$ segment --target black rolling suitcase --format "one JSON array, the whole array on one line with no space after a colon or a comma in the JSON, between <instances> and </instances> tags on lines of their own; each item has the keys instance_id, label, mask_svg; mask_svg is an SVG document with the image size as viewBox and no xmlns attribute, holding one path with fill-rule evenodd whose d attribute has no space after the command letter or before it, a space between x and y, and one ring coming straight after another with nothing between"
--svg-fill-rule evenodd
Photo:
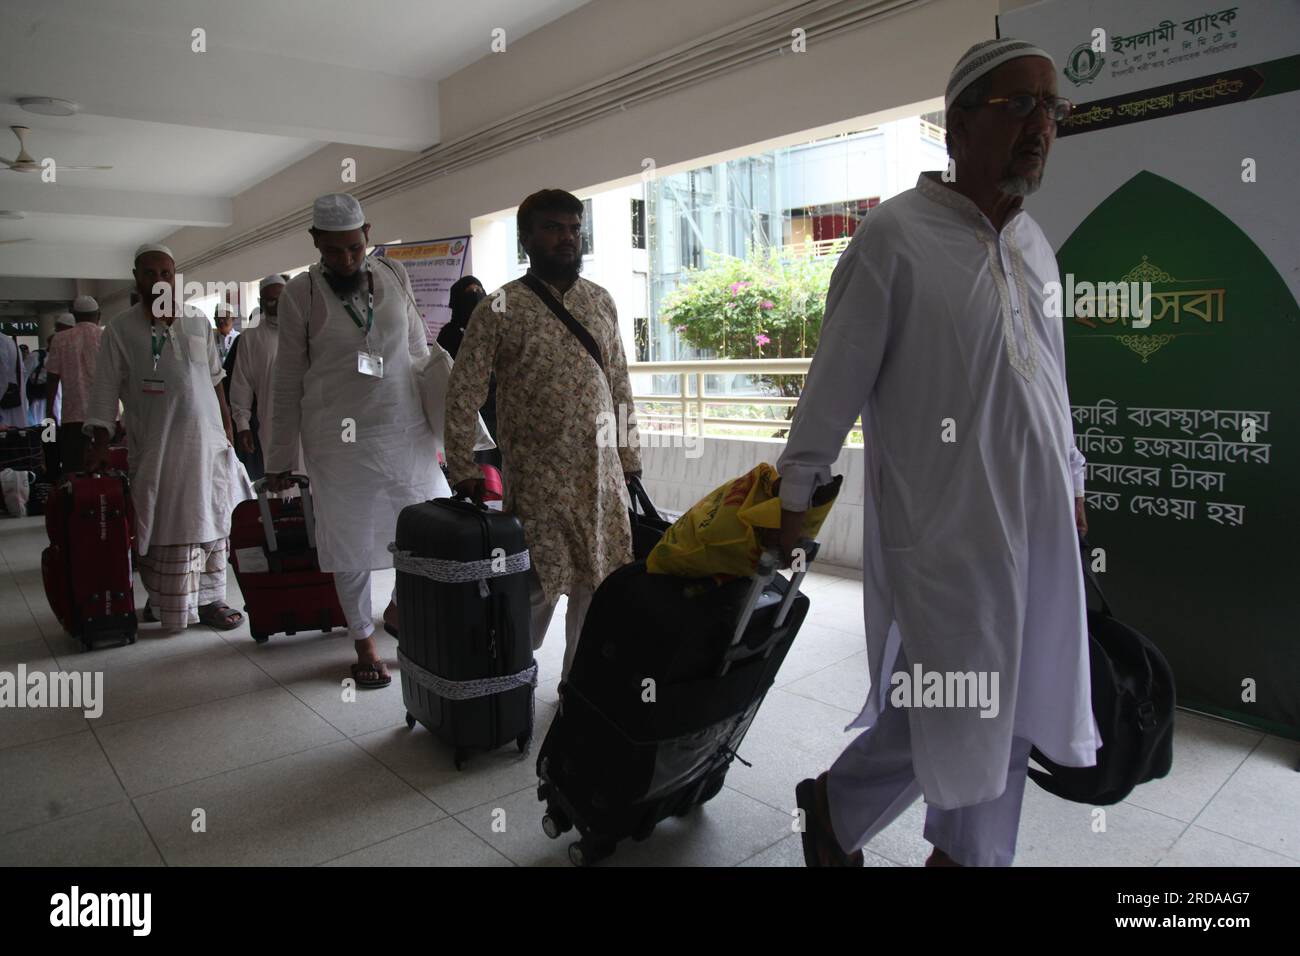
<instances>
[{"instance_id":1,"label":"black rolling suitcase","mask_svg":"<svg viewBox=\"0 0 1300 956\"><path fill-rule=\"evenodd\" d=\"M710 581L647 573L641 561L615 571L597 588L568 680L560 686L561 705L538 756L539 798L547 805L542 827L552 839L576 826L582 838L569 846L570 860L581 867L610 855L621 838L646 839L661 819L684 815L720 792L730 765L808 611L809 599L798 592L806 567L788 580L777 572L775 556L764 553L756 576L716 586ZM804 544L809 562L815 554L816 544Z\"/></svg>"},{"instance_id":2,"label":"black rolling suitcase","mask_svg":"<svg viewBox=\"0 0 1300 956\"><path fill-rule=\"evenodd\" d=\"M438 499L406 507L399 515L393 551L400 622L399 659L407 723L412 729L417 721L455 748L456 767L461 768L471 751L488 751L514 741L522 754L531 743L536 670L530 634L529 565L523 529L517 517L490 510L463 499Z\"/></svg>"}]
</instances>

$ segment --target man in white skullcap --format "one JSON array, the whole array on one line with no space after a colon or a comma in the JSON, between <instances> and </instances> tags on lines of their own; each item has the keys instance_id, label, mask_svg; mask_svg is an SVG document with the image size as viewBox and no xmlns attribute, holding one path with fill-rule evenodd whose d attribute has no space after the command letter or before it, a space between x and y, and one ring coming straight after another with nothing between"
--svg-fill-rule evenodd
<instances>
[{"instance_id":1,"label":"man in white skullcap","mask_svg":"<svg viewBox=\"0 0 1300 956\"><path fill-rule=\"evenodd\" d=\"M235 321L238 315L238 310L234 307L220 302L214 309L214 335L220 360L224 364L231 351L234 343L240 334L239 330L235 328Z\"/></svg>"},{"instance_id":2,"label":"man in white skullcap","mask_svg":"<svg viewBox=\"0 0 1300 956\"><path fill-rule=\"evenodd\" d=\"M416 384L417 365L428 361L427 328L418 311L408 277L400 263L367 255L370 228L355 197L330 193L315 200L310 232L321 259L289 282L278 301L279 345L273 385L274 401L267 469L273 491L285 487L284 479L296 464L300 439L318 520L317 543L321 569L332 573L358 657L351 674L359 687L385 687L392 680L373 637L370 571L393 566L387 546L394 538L398 512L408 505L451 493L437 463L434 436L425 416ZM384 616L386 626L397 629L396 608L391 600Z\"/></svg>"},{"instance_id":3,"label":"man in white skullcap","mask_svg":"<svg viewBox=\"0 0 1300 956\"><path fill-rule=\"evenodd\" d=\"M288 280L281 274L272 274L262 279L259 286L260 323L246 330L234 343L232 354L233 358L229 397L236 435L237 448L247 461L264 454L271 448L273 384L279 336L278 302ZM300 473L302 469L301 451L294 458L293 470Z\"/></svg>"},{"instance_id":4,"label":"man in white skullcap","mask_svg":"<svg viewBox=\"0 0 1300 956\"><path fill-rule=\"evenodd\" d=\"M108 466L108 444L120 400L125 405L130 491L135 513L138 565L148 597L144 616L174 630L198 622L226 631L242 625L243 615L225 605L228 534L233 506L252 496L248 478L233 453L230 418L221 383L224 377L210 323L199 310L182 304L176 284L174 256L166 246L146 243L137 249L133 270L141 302L112 318L103 331L83 430L95 440L85 463L88 471Z\"/></svg>"},{"instance_id":5,"label":"man in white skullcap","mask_svg":"<svg viewBox=\"0 0 1300 956\"><path fill-rule=\"evenodd\" d=\"M927 865L1009 865L1013 859L1030 746L1066 766L1091 766L1100 741L1091 710L1088 648L1078 532L1083 530L1083 459L1074 446L1060 320L1046 317L1044 284L1059 280L1053 249L1020 204L1040 183L1057 127L1072 107L1056 95L1055 65L1045 52L1022 41L1002 39L977 44L957 63L946 92L948 143L957 177L922 172L916 186L872 210L842 255L830 283L821 337L781 459L782 547L792 556L813 489L825 481L858 414L865 425L864 600L871 689L855 727L867 728L823 775L800 782L795 797L804 814L803 848L808 865L861 866L863 846L921 796L927 804L925 837L935 847Z\"/></svg>"},{"instance_id":6,"label":"man in white skullcap","mask_svg":"<svg viewBox=\"0 0 1300 956\"><path fill-rule=\"evenodd\" d=\"M86 418L90 391L94 378L102 331L99 325L100 311L97 301L89 295L81 295L74 300L72 313L66 313L55 322L59 330L51 339L47 363L48 375L45 415L60 423L57 432L58 452L62 471L83 471L87 439L81 430Z\"/></svg>"}]
</instances>

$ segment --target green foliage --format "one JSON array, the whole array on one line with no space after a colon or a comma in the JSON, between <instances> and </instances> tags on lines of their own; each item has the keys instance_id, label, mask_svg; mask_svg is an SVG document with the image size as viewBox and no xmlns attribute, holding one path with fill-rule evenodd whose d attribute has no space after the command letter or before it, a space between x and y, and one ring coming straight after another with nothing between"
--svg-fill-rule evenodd
<instances>
[{"instance_id":1,"label":"green foliage","mask_svg":"<svg viewBox=\"0 0 1300 956\"><path fill-rule=\"evenodd\" d=\"M666 298L662 320L675 327L689 345L714 352L719 358L744 359L811 356L815 350L820 331L827 289L835 258L775 249L754 253L743 259L710 252L706 268L687 270L682 285Z\"/></svg>"}]
</instances>

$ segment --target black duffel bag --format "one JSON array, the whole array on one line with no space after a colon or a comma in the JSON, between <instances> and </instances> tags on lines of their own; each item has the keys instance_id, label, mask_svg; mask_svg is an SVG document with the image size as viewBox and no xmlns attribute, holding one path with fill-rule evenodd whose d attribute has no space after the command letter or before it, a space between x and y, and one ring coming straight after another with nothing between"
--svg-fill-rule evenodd
<instances>
[{"instance_id":1,"label":"black duffel bag","mask_svg":"<svg viewBox=\"0 0 1300 956\"><path fill-rule=\"evenodd\" d=\"M1166 776L1172 764L1175 687L1173 672L1160 650L1139 631L1115 619L1088 561L1087 539L1082 541L1085 587L1090 585L1099 601L1099 608L1087 610L1090 651L1092 707L1102 740L1095 766L1082 768L1061 766L1034 748L1030 755L1045 771L1029 768L1029 776L1039 786L1064 799L1096 806L1118 804L1139 784Z\"/></svg>"}]
</instances>

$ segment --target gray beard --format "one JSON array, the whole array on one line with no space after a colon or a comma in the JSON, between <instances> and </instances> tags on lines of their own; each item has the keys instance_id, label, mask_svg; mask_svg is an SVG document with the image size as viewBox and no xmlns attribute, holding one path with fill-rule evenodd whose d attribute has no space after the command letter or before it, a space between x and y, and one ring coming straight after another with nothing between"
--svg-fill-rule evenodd
<instances>
[{"instance_id":1,"label":"gray beard","mask_svg":"<svg viewBox=\"0 0 1300 956\"><path fill-rule=\"evenodd\" d=\"M1033 194L1041 185L1041 176L1033 179L1015 174L1006 176L998 182L998 188L1002 193L1013 196L1024 197Z\"/></svg>"}]
</instances>

